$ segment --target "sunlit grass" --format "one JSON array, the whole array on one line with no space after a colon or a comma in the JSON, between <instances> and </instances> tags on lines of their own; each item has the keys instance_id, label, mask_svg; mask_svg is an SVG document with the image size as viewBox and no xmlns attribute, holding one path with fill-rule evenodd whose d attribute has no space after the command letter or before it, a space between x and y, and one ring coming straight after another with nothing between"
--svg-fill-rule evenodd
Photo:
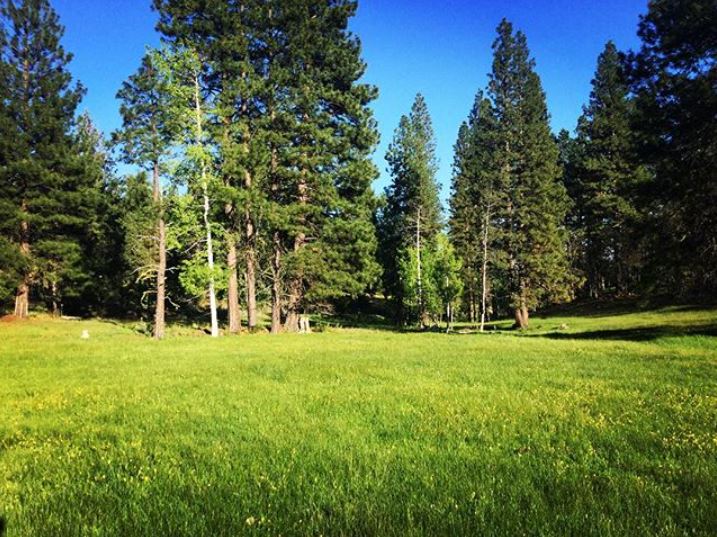
<instances>
[{"instance_id":1,"label":"sunlit grass","mask_svg":"<svg viewBox=\"0 0 717 537\"><path fill-rule=\"evenodd\" d=\"M236 535L246 533L277 535L662 535L717 535L717 310L674 308L640 313L533 319L533 329L519 335L497 330L484 334L399 333L361 329L331 330L310 335L260 335L222 338L192 337L187 330L163 342L151 341L125 326L108 322L39 320L0 324L0 511L10 535ZM89 341L79 339L83 329L90 331Z\"/></svg>"}]
</instances>

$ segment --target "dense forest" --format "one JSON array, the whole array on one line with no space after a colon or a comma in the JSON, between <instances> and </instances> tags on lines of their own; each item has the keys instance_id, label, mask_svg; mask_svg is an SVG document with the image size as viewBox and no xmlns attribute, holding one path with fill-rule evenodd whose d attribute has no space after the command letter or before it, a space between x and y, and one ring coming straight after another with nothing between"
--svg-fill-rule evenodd
<instances>
[{"instance_id":1,"label":"dense forest","mask_svg":"<svg viewBox=\"0 0 717 537\"><path fill-rule=\"evenodd\" d=\"M358 6L354 0L216 0L154 0L162 46L148 51L117 93L123 127L105 136L87 114L77 114L85 88L69 74L72 55L62 47L63 27L48 0L0 0L0 308L17 317L27 317L31 309L58 315L91 315L142 319L154 337L163 338L167 319L198 319L212 335L269 329L272 333L307 330L309 314L381 312L398 325L428 327L459 319L481 324L501 316L514 317L516 327L527 328L531 311L568 300L625 297L713 300L717 295L717 6L713 0L652 0L637 29L642 44L637 51L621 51L610 41L597 59L592 87L574 132L551 132L545 94L525 35L505 19L498 24L491 71L457 135L448 208L442 207L429 105L420 93L406 108L384 158L392 181L381 196L371 188L379 172L371 159L379 139L371 108L379 89L365 83L360 41L348 28Z\"/></svg>"}]
</instances>

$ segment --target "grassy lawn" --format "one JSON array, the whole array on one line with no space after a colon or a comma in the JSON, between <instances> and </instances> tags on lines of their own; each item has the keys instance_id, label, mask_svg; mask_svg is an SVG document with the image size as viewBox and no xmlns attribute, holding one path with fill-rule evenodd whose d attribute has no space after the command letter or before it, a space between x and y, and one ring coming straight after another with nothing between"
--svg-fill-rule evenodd
<instances>
[{"instance_id":1,"label":"grassy lawn","mask_svg":"<svg viewBox=\"0 0 717 537\"><path fill-rule=\"evenodd\" d=\"M33 320L25 323L0 323L0 515L6 535L341 535L717 535L717 310L673 308L639 313L610 313L534 320L534 328L522 335L498 331L485 334L400 333L363 329L335 329L309 335L259 335L211 339L184 333L156 343L119 324L110 322ZM80 340L81 330L89 329L91 340Z\"/></svg>"}]
</instances>

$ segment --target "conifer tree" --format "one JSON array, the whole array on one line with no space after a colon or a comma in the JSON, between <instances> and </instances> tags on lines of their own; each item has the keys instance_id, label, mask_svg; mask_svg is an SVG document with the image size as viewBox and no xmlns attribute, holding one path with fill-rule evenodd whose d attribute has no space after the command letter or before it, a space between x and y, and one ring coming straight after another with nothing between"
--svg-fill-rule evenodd
<instances>
[{"instance_id":1,"label":"conifer tree","mask_svg":"<svg viewBox=\"0 0 717 537\"><path fill-rule=\"evenodd\" d=\"M646 170L635 164L634 145L630 127L632 104L628 97L627 82L620 57L614 43L608 42L599 57L589 102L578 122L577 143L580 148L580 159L575 165L578 191L576 203L581 207L588 291L591 297L597 297L606 292L625 293L635 288L634 282L637 265L636 253L638 249L633 238L639 217L635 204L637 187L646 177Z\"/></svg>"},{"instance_id":2,"label":"conifer tree","mask_svg":"<svg viewBox=\"0 0 717 537\"><path fill-rule=\"evenodd\" d=\"M386 293L394 299L397 309L397 318L403 321L403 284L399 279L398 261L404 250L412 246L417 257L416 275L419 280L417 286L421 289L421 250L431 246L436 235L442 228L441 208L439 198L439 186L436 180L437 165L434 136L430 116L423 96L418 94L413 104L410 114L401 118L386 156L392 179L386 190L386 205L380 214L379 225L381 244L380 255L384 269L384 286ZM419 316L425 316L425 309L419 303ZM419 302L423 300L419 291Z\"/></svg>"},{"instance_id":3,"label":"conifer tree","mask_svg":"<svg viewBox=\"0 0 717 537\"><path fill-rule=\"evenodd\" d=\"M701 297L717 295L717 191L717 101L715 82L717 67L717 4L711 0L674 1L654 0L649 3L647 14L641 18L638 30L642 43L640 50L631 56L631 91L635 94L637 111L634 128L638 133L642 159L654 172L654 180L645 185L640 198L640 211L650 217L644 222L643 236L650 248L651 291L677 296L693 293Z\"/></svg>"},{"instance_id":4,"label":"conifer tree","mask_svg":"<svg viewBox=\"0 0 717 537\"><path fill-rule=\"evenodd\" d=\"M78 173L73 147L72 129L75 111L83 93L81 86L73 83L68 68L72 56L65 51L60 43L64 31L55 12L46 0L4 0L0 5L0 26L4 27L0 53L2 95L0 117L2 152L0 159L0 197L2 204L3 249L15 249L20 255L11 254L10 279L18 280L15 296L15 316L28 317L32 286L58 312L64 285L75 288L88 278L82 266L80 241L85 232L84 223L93 201L86 188L85 177Z\"/></svg>"},{"instance_id":5,"label":"conifer tree","mask_svg":"<svg viewBox=\"0 0 717 537\"><path fill-rule=\"evenodd\" d=\"M480 326L483 331L487 314L490 284L489 267L491 263L493 246L497 238L497 227L494 221L496 215L500 214L501 205L505 200L505 192L501 192L495 161L495 124L491 102L478 92L467 123L462 124L455 148L454 172L450 202L451 215L449 221L451 241L456 248L457 254L462 261L463 282L469 288L466 299L470 301L469 310L471 321L477 320L480 310Z\"/></svg>"},{"instance_id":6,"label":"conifer tree","mask_svg":"<svg viewBox=\"0 0 717 537\"><path fill-rule=\"evenodd\" d=\"M515 314L516 326L522 328L528 325L529 311L544 302L568 298L572 292L573 280L566 253L566 232L564 224L569 202L563 185L558 160L558 148L550 132L544 93L530 57L524 34L519 31L514 33L512 25L504 19L498 27L498 36L493 45L494 57L488 92L493 105L496 123L494 156L500 187L506 199L500 220L500 248L505 259L510 301Z\"/></svg>"},{"instance_id":7,"label":"conifer tree","mask_svg":"<svg viewBox=\"0 0 717 537\"><path fill-rule=\"evenodd\" d=\"M175 135L172 131L172 121L167 100L168 94L151 54L147 54L143 59L139 70L124 83L117 96L121 101L120 111L123 121L122 129L114 133L113 138L121 150L121 158L126 162L142 167L152 173L152 193L156 217L156 223L153 241L155 248L153 267L142 272L148 277L152 277L156 280L155 288L156 296L153 334L156 339L164 338L165 322L167 255L167 235L161 178L164 170L165 160Z\"/></svg>"},{"instance_id":8,"label":"conifer tree","mask_svg":"<svg viewBox=\"0 0 717 537\"><path fill-rule=\"evenodd\" d=\"M242 2L155 0L154 5L160 16L159 29L165 39L176 46L193 49L201 58L204 64L207 95L211 102L213 121L208 127L208 134L214 138L218 157L218 174L223 182L222 199L225 215L225 237L227 245L229 332L238 333L240 329L239 288L239 242L244 260L244 278L246 285L247 322L250 331L257 327L257 299L259 270L258 263L260 217L264 203L261 185L268 158L268 151L263 137L261 116L264 110L260 98L262 83L260 71L267 67L266 42L272 35L270 24L271 2L248 0Z\"/></svg>"},{"instance_id":9,"label":"conifer tree","mask_svg":"<svg viewBox=\"0 0 717 537\"><path fill-rule=\"evenodd\" d=\"M375 123L368 105L377 95L375 87L358 82L366 67L360 56L360 42L348 30L348 21L356 12L356 3L352 1L325 2L317 0L304 0L287 4L282 2L282 29L286 37L286 65L291 76L281 107L293 142L280 161L287 203L288 227L288 250L284 260L286 279L286 330L297 331L301 314L309 307L341 295L357 296L375 278L378 271L374 258L376 240L372 223L373 197L370 185L377 173L369 157L377 139Z\"/></svg>"}]
</instances>

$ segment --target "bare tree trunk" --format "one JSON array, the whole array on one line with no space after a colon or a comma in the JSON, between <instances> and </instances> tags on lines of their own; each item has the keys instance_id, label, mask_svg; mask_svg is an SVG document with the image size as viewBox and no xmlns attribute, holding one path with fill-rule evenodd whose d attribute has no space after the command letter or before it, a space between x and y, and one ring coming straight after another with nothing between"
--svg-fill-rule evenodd
<instances>
[{"instance_id":1,"label":"bare tree trunk","mask_svg":"<svg viewBox=\"0 0 717 537\"><path fill-rule=\"evenodd\" d=\"M480 332L484 332L486 317L487 297L488 293L487 280L488 256L488 240L490 216L490 209L487 209L485 215L483 226L483 239L482 244L483 248L482 267L482 278L481 301Z\"/></svg>"},{"instance_id":2,"label":"bare tree trunk","mask_svg":"<svg viewBox=\"0 0 717 537\"><path fill-rule=\"evenodd\" d=\"M281 330L281 242L279 232L275 232L273 239L273 253L271 266L272 274L272 295L271 318L271 334L278 334Z\"/></svg>"},{"instance_id":3,"label":"bare tree trunk","mask_svg":"<svg viewBox=\"0 0 717 537\"><path fill-rule=\"evenodd\" d=\"M295 275L289 285L287 301L287 316L285 324L286 331L291 332L296 332L300 330L300 325L301 309L303 298L303 275L300 273ZM299 204L306 204L308 200L307 186L304 172L298 186ZM299 231L294 240L294 252L298 254L305 245L306 241L306 237L305 233Z\"/></svg>"},{"instance_id":4,"label":"bare tree trunk","mask_svg":"<svg viewBox=\"0 0 717 537\"><path fill-rule=\"evenodd\" d=\"M203 218L206 236L206 249L207 263L209 270L208 292L210 305L211 333L211 337L218 337L219 334L214 270L215 266L213 248L213 240L211 226L209 218L210 206L208 178L204 157L202 155L201 160L201 183L203 198ZM203 114L201 101L199 77L195 73L194 82L194 89L196 132L196 143L200 146L203 142Z\"/></svg>"},{"instance_id":5,"label":"bare tree trunk","mask_svg":"<svg viewBox=\"0 0 717 537\"><path fill-rule=\"evenodd\" d=\"M254 239L255 237L255 232L249 209L246 210L246 254L245 258L246 264L246 273L247 313L247 318L248 328L250 331L255 329L257 325L256 285L256 255ZM250 179L247 180L250 185Z\"/></svg>"},{"instance_id":6,"label":"bare tree trunk","mask_svg":"<svg viewBox=\"0 0 717 537\"><path fill-rule=\"evenodd\" d=\"M61 315L61 305L59 299L59 292L57 282L53 280L51 284L51 291L52 313L53 318L59 318Z\"/></svg>"},{"instance_id":7,"label":"bare tree trunk","mask_svg":"<svg viewBox=\"0 0 717 537\"><path fill-rule=\"evenodd\" d=\"M153 173L153 200L158 212L157 233L158 260L157 265L156 288L156 296L155 317L153 334L155 339L163 339L165 331L165 304L166 282L166 233L165 224L163 216L162 199L159 172L159 162L155 162Z\"/></svg>"},{"instance_id":8,"label":"bare tree trunk","mask_svg":"<svg viewBox=\"0 0 717 537\"><path fill-rule=\"evenodd\" d=\"M29 313L29 286L26 278L18 287L16 292L14 313L15 317L23 319L28 317Z\"/></svg>"},{"instance_id":9,"label":"bare tree trunk","mask_svg":"<svg viewBox=\"0 0 717 537\"><path fill-rule=\"evenodd\" d=\"M29 312L30 274L25 274L21 283L16 292L14 314L16 318L28 318ZM28 258L30 254L30 246L28 238L29 230L29 225L27 221L23 220L20 225L21 235L20 250L22 257ZM21 205L23 212L27 212L27 203L23 200Z\"/></svg>"},{"instance_id":10,"label":"bare tree trunk","mask_svg":"<svg viewBox=\"0 0 717 537\"><path fill-rule=\"evenodd\" d=\"M229 240L227 256L227 265L229 272L227 295L228 307L229 332L233 334L240 334L241 327L238 281L237 270L237 248L233 236Z\"/></svg>"},{"instance_id":11,"label":"bare tree trunk","mask_svg":"<svg viewBox=\"0 0 717 537\"><path fill-rule=\"evenodd\" d=\"M211 228L209 217L210 203L208 193L208 187L206 179L206 173L203 165L202 169L203 181L203 189L204 209L203 216L206 233L207 249L207 261L210 275L209 278L208 289L210 305L211 333L211 337L218 337L219 333L218 323L217 306L214 271L215 267L213 249L213 244Z\"/></svg>"},{"instance_id":12,"label":"bare tree trunk","mask_svg":"<svg viewBox=\"0 0 717 537\"><path fill-rule=\"evenodd\" d=\"M289 332L296 332L300 331L301 304L303 292L303 284L301 275L297 274L290 283L287 300L287 317L285 323L285 330ZM294 243L294 252L299 252L304 247L305 241L305 237L304 233L299 233L296 237Z\"/></svg>"},{"instance_id":13,"label":"bare tree trunk","mask_svg":"<svg viewBox=\"0 0 717 537\"><path fill-rule=\"evenodd\" d=\"M420 329L424 329L426 325L425 320L425 310L423 293L422 270L421 243L421 231L420 227L421 221L421 207L419 207L417 212L416 227L416 246L417 268L417 279L418 301L418 309Z\"/></svg>"}]
</instances>

